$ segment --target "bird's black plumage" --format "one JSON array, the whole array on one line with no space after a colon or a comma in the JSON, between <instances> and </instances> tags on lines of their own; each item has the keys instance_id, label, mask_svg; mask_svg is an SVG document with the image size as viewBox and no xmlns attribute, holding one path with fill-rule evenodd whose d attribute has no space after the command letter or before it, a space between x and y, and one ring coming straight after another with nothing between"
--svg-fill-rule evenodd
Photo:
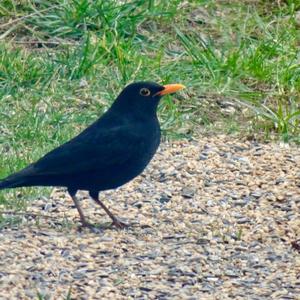
<instances>
[{"instance_id":1,"label":"bird's black plumage","mask_svg":"<svg viewBox=\"0 0 300 300\"><path fill-rule=\"evenodd\" d=\"M129 85L124 89L106 113L77 136L66 143L53 150L37 161L20 171L0 181L0 189L30 186L66 186L71 195L80 214L82 223L86 223L85 219L75 195L78 190L88 190L93 199L105 209L118 227L122 227L122 223L118 221L98 199L99 191L116 188L126 183L141 173L154 155L160 143L160 128L156 113L159 101L166 87L152 82L138 82Z\"/></svg>"}]
</instances>

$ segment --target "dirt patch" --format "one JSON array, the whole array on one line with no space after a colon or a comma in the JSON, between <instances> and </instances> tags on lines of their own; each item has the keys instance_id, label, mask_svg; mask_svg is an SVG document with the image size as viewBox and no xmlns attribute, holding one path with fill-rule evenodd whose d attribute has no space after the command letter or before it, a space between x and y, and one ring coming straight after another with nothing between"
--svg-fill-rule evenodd
<instances>
[{"instance_id":1,"label":"dirt patch","mask_svg":"<svg viewBox=\"0 0 300 300\"><path fill-rule=\"evenodd\" d=\"M110 191L100 194L105 203L120 217L133 225L129 230L99 229L95 232L77 229L78 216L71 200L62 189L55 189L50 199L35 201L29 208L27 212L46 215L52 218L40 218L25 216L23 224L17 228L4 229L0 233L0 273L0 299L35 299L38 293L46 299L64 299L70 289L71 299L245 299L245 295L250 299L299 299L300 289L300 158L299 149L278 144L261 144L253 142L236 140L222 135L191 141L174 142L163 145L144 175L116 191ZM86 197L86 193L81 193L82 205L91 222L110 222L104 213Z\"/></svg>"}]
</instances>

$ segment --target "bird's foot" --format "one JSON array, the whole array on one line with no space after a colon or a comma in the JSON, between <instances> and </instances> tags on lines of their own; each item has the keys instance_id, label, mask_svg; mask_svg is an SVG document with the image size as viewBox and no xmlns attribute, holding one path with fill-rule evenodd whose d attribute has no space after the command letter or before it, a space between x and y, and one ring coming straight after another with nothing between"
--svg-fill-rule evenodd
<instances>
[{"instance_id":1,"label":"bird's foot","mask_svg":"<svg viewBox=\"0 0 300 300\"><path fill-rule=\"evenodd\" d=\"M124 229L129 227L130 225L120 221L121 220L119 220L115 218L114 219L112 223L112 226L114 226L119 229Z\"/></svg>"},{"instance_id":2,"label":"bird's foot","mask_svg":"<svg viewBox=\"0 0 300 300\"><path fill-rule=\"evenodd\" d=\"M86 222L81 222L78 229L80 231L84 229L84 228L88 228L89 229L93 232L97 232L102 229L108 228L110 227L108 224L104 226L104 225L101 226L93 224L90 223L85 221ZM115 218L114 217L113 223L112 221L111 226L114 226L119 229L124 229L129 227L130 225L123 222Z\"/></svg>"},{"instance_id":3,"label":"bird's foot","mask_svg":"<svg viewBox=\"0 0 300 300\"><path fill-rule=\"evenodd\" d=\"M78 229L80 231L85 228L87 228L91 230L92 232L97 233L99 232L99 228L95 225L88 222L81 222L81 224Z\"/></svg>"},{"instance_id":4,"label":"bird's foot","mask_svg":"<svg viewBox=\"0 0 300 300\"><path fill-rule=\"evenodd\" d=\"M90 228L94 227L94 225L88 222L82 222L80 226L82 228Z\"/></svg>"}]
</instances>

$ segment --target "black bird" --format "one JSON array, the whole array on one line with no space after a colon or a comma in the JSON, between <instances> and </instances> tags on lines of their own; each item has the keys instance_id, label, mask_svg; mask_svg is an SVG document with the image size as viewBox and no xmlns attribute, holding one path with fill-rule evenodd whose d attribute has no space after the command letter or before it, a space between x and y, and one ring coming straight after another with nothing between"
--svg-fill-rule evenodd
<instances>
[{"instance_id":1,"label":"black bird","mask_svg":"<svg viewBox=\"0 0 300 300\"><path fill-rule=\"evenodd\" d=\"M154 155L160 143L160 128L156 113L159 101L163 95L170 94L185 87L180 84L159 85L151 82L137 82L129 85L123 90L107 112L102 115L99 119L74 138L50 152L36 162L0 181L0 189L33 186L66 186L79 213L82 226L90 226L83 213L76 196L77 190L87 190L94 201L102 207L112 220L114 227L123 228L127 225L118 220L98 198L99 191L116 188L131 180L142 172Z\"/></svg>"}]
</instances>

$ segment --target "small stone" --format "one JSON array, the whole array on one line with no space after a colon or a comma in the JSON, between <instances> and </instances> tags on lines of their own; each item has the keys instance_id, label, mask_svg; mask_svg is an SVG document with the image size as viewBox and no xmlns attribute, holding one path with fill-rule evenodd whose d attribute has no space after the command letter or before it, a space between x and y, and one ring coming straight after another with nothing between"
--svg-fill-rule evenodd
<instances>
[{"instance_id":1,"label":"small stone","mask_svg":"<svg viewBox=\"0 0 300 300\"><path fill-rule=\"evenodd\" d=\"M141 202L137 202L133 204L133 206L139 209L141 209L143 205Z\"/></svg>"},{"instance_id":2,"label":"small stone","mask_svg":"<svg viewBox=\"0 0 300 300\"><path fill-rule=\"evenodd\" d=\"M249 159L246 157L239 157L235 156L234 155L233 160L240 162L244 164L248 164L249 166L250 162Z\"/></svg>"},{"instance_id":3,"label":"small stone","mask_svg":"<svg viewBox=\"0 0 300 300\"><path fill-rule=\"evenodd\" d=\"M228 270L225 271L224 274L229 277L235 277L233 278L239 277L239 275L236 271L228 269Z\"/></svg>"},{"instance_id":4,"label":"small stone","mask_svg":"<svg viewBox=\"0 0 300 300\"><path fill-rule=\"evenodd\" d=\"M215 255L210 255L209 254L208 259L215 262L220 260L220 257L219 257Z\"/></svg>"},{"instance_id":5,"label":"small stone","mask_svg":"<svg viewBox=\"0 0 300 300\"><path fill-rule=\"evenodd\" d=\"M165 193L162 193L159 199L159 202L163 204L167 203L171 200L172 196Z\"/></svg>"},{"instance_id":6,"label":"small stone","mask_svg":"<svg viewBox=\"0 0 300 300\"><path fill-rule=\"evenodd\" d=\"M67 249L63 249L61 252L61 256L66 257L70 256L70 251Z\"/></svg>"},{"instance_id":7,"label":"small stone","mask_svg":"<svg viewBox=\"0 0 300 300\"><path fill-rule=\"evenodd\" d=\"M208 293L212 293L214 290L214 288L212 286L208 285L202 285L200 289L202 292Z\"/></svg>"},{"instance_id":8,"label":"small stone","mask_svg":"<svg viewBox=\"0 0 300 300\"><path fill-rule=\"evenodd\" d=\"M231 106L232 107L222 108L221 111L224 115L229 116L234 115L236 113L236 109L235 108Z\"/></svg>"},{"instance_id":9,"label":"small stone","mask_svg":"<svg viewBox=\"0 0 300 300\"><path fill-rule=\"evenodd\" d=\"M210 240L205 238L201 238L197 240L197 244L204 245L209 243L210 241Z\"/></svg>"},{"instance_id":10,"label":"small stone","mask_svg":"<svg viewBox=\"0 0 300 300\"><path fill-rule=\"evenodd\" d=\"M235 200L233 203L234 206L242 206L243 208L243 206L247 205L248 201L244 199L240 200Z\"/></svg>"},{"instance_id":11,"label":"small stone","mask_svg":"<svg viewBox=\"0 0 300 300\"><path fill-rule=\"evenodd\" d=\"M259 190L257 190L253 192L252 191L251 196L252 196L256 198L257 199L261 197L262 196L262 192Z\"/></svg>"},{"instance_id":12,"label":"small stone","mask_svg":"<svg viewBox=\"0 0 300 300\"><path fill-rule=\"evenodd\" d=\"M47 211L51 210L52 206L52 203L46 203L43 209L46 211Z\"/></svg>"},{"instance_id":13,"label":"small stone","mask_svg":"<svg viewBox=\"0 0 300 300\"><path fill-rule=\"evenodd\" d=\"M208 159L208 156L203 154L202 153L199 157L200 160L203 161Z\"/></svg>"},{"instance_id":14,"label":"small stone","mask_svg":"<svg viewBox=\"0 0 300 300\"><path fill-rule=\"evenodd\" d=\"M252 221L248 218L242 218L238 220L237 219L237 224L244 224L249 223Z\"/></svg>"},{"instance_id":15,"label":"small stone","mask_svg":"<svg viewBox=\"0 0 300 300\"><path fill-rule=\"evenodd\" d=\"M194 188L186 187L182 189L182 196L185 198L193 198L195 194L195 190Z\"/></svg>"},{"instance_id":16,"label":"small stone","mask_svg":"<svg viewBox=\"0 0 300 300\"><path fill-rule=\"evenodd\" d=\"M285 178L281 177L280 177L276 179L275 184L278 185L285 182Z\"/></svg>"},{"instance_id":17,"label":"small stone","mask_svg":"<svg viewBox=\"0 0 300 300\"><path fill-rule=\"evenodd\" d=\"M81 279L85 277L86 275L86 270L77 270L79 271L75 271L73 274L73 278L76 279Z\"/></svg>"},{"instance_id":18,"label":"small stone","mask_svg":"<svg viewBox=\"0 0 300 300\"><path fill-rule=\"evenodd\" d=\"M206 280L210 282L216 282L220 279L217 277L207 277Z\"/></svg>"},{"instance_id":19,"label":"small stone","mask_svg":"<svg viewBox=\"0 0 300 300\"><path fill-rule=\"evenodd\" d=\"M207 207L214 207L216 205L215 201L214 201L210 199L210 200L207 201L206 204Z\"/></svg>"}]
</instances>

